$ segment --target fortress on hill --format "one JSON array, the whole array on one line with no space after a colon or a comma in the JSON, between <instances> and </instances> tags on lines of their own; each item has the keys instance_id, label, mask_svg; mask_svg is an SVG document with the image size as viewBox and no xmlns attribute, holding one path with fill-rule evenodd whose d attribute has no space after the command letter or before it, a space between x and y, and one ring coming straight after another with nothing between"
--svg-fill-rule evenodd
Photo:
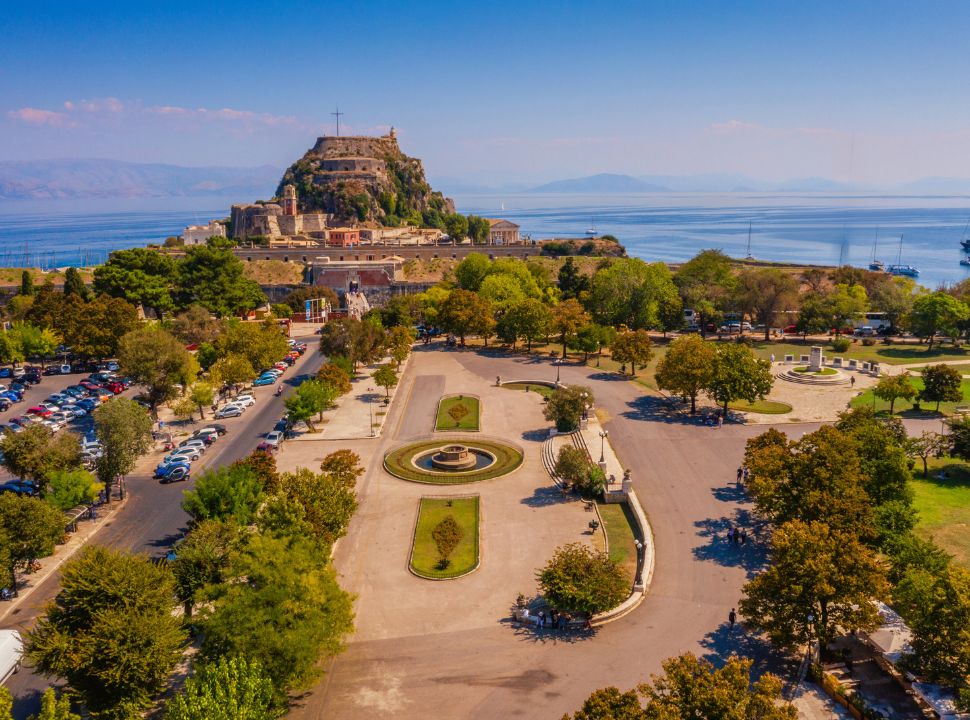
<instances>
[{"instance_id":1,"label":"fortress on hill","mask_svg":"<svg viewBox=\"0 0 970 720\"><path fill-rule=\"evenodd\" d=\"M379 137L353 136L323 136L298 160L286 170L277 189L276 197L271 201L231 206L232 237L243 241L258 235L269 238L303 238L307 240L328 241L335 235L340 244L354 244L354 229L398 228L407 224L413 228L434 226L438 217L455 212L453 202L431 188L426 179L421 161L407 156L400 149L393 127L387 135Z\"/></svg>"}]
</instances>

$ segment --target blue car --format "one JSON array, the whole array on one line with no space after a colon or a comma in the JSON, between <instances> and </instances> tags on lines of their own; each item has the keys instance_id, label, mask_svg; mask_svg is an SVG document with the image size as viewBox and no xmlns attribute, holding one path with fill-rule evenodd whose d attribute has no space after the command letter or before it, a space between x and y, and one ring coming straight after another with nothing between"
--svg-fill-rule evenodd
<instances>
[{"instance_id":1,"label":"blue car","mask_svg":"<svg viewBox=\"0 0 970 720\"><path fill-rule=\"evenodd\" d=\"M176 462L162 463L155 470L154 477L159 479L163 483L174 482L188 479L190 475L190 465L184 462L174 461Z\"/></svg>"},{"instance_id":2,"label":"blue car","mask_svg":"<svg viewBox=\"0 0 970 720\"><path fill-rule=\"evenodd\" d=\"M84 398L76 403L78 406L83 408L89 412L94 412L92 411L101 405L98 400L91 398Z\"/></svg>"},{"instance_id":3,"label":"blue car","mask_svg":"<svg viewBox=\"0 0 970 720\"><path fill-rule=\"evenodd\" d=\"M261 386L274 385L277 381L277 377L270 375L265 375L260 377L253 381L253 386L257 387Z\"/></svg>"},{"instance_id":4,"label":"blue car","mask_svg":"<svg viewBox=\"0 0 970 720\"><path fill-rule=\"evenodd\" d=\"M14 391L7 391L0 394L0 398L6 399L12 403L22 402L22 396Z\"/></svg>"}]
</instances>

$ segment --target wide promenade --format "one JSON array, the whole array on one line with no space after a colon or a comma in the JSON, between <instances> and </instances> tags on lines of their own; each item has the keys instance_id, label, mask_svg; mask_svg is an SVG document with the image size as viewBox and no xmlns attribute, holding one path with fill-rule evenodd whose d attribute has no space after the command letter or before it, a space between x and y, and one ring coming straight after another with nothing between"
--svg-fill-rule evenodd
<instances>
[{"instance_id":1,"label":"wide promenade","mask_svg":"<svg viewBox=\"0 0 970 720\"><path fill-rule=\"evenodd\" d=\"M468 622L450 609L446 617L433 604L419 610L421 631L408 635L395 628L369 626L375 614L363 611L358 619L358 635L331 664L320 684L303 698L292 715L301 718L426 718L558 717L578 707L591 690L610 684L629 689L659 669L663 659L689 650L713 658L737 652L779 665L767 648L726 623L729 610L736 606L742 584L762 560L763 547L757 541L741 550L722 539L729 524L750 526L750 506L734 485L734 472L742 457L745 441L766 428L728 425L718 431L662 409L656 398L644 397L637 385L585 366L563 365L562 382L591 385L599 408L609 414L606 427L621 462L632 470L635 488L654 526L657 565L648 598L633 614L586 635L524 632L510 625L508 613L500 612L488 623L478 622L480 604L509 608L518 590L534 590L501 583L470 595ZM366 520L383 501L371 489L380 486L378 458L388 449L409 438L429 423L435 399L425 392L410 392L424 373L436 373L434 356L441 352L481 379L556 379L549 360L470 351L418 348L415 353L361 486L361 509L337 550L336 565L347 588L362 595L381 594L387 608L409 604L396 588L370 582L355 586L367 547L378 541L361 535L373 529ZM521 546L517 548L536 569L546 562L552 549ZM787 424L783 431L798 437L818 426ZM537 443L524 443L527 452L537 452Z\"/></svg>"}]
</instances>

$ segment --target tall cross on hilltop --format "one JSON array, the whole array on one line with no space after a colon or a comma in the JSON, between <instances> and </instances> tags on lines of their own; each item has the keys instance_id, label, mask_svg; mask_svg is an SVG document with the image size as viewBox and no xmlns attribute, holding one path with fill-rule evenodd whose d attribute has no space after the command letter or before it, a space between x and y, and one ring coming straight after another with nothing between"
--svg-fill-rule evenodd
<instances>
[{"instance_id":1,"label":"tall cross on hilltop","mask_svg":"<svg viewBox=\"0 0 970 720\"><path fill-rule=\"evenodd\" d=\"M331 113L330 114L336 117L336 136L340 136L339 128L340 130L339 121L339 116L346 114L339 111L339 106L335 106L335 112Z\"/></svg>"}]
</instances>

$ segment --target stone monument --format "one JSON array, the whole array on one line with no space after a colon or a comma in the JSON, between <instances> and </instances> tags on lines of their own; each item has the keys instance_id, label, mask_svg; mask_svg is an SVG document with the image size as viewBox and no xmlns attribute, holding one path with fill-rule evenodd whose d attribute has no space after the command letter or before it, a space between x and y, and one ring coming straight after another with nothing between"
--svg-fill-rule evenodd
<instances>
[{"instance_id":1,"label":"stone monument","mask_svg":"<svg viewBox=\"0 0 970 720\"><path fill-rule=\"evenodd\" d=\"M812 372L817 372L822 369L824 362L823 348L820 346L812 346L809 358L809 370Z\"/></svg>"}]
</instances>

